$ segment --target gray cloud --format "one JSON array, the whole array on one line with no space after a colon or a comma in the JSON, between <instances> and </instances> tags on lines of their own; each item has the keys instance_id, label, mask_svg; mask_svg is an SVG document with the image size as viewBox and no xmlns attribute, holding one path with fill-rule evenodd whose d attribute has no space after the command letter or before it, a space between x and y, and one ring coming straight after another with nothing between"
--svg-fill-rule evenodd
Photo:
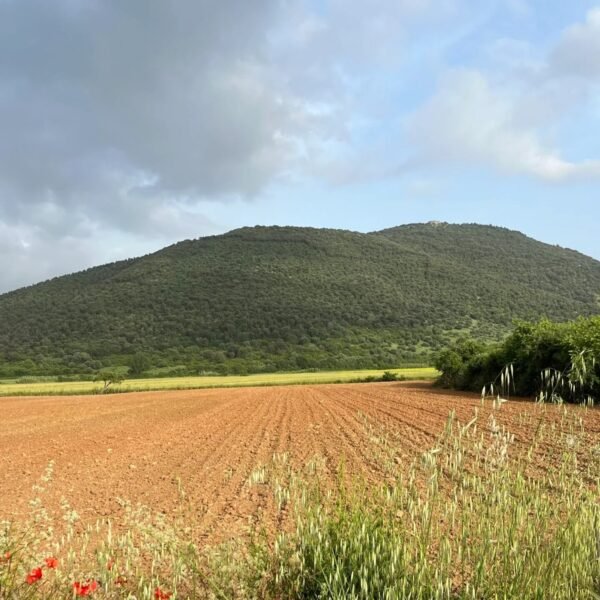
<instances>
[{"instance_id":1,"label":"gray cloud","mask_svg":"<svg viewBox=\"0 0 600 600\"><path fill-rule=\"evenodd\" d=\"M174 239L213 232L220 227L201 216L203 202L256 198L274 181L307 173L316 174L332 148L352 144L350 129L359 111L358 92L377 64L387 68L401 63L405 32L427 15L452 12L455 0L380 0L367 4L330 0L324 13L304 0L183 0L176 2L161 0L55 0L0 0L0 208L1 256L8 266L0 277L0 291L54 273L115 257L106 241L121 236L124 255Z\"/></svg>"},{"instance_id":2,"label":"gray cloud","mask_svg":"<svg viewBox=\"0 0 600 600\"><path fill-rule=\"evenodd\" d=\"M289 137L296 135L298 101L289 96L269 62L267 33L280 16L276 0L214 2L146 0L139 2L57 0L53 4L37 0L0 0L0 226L3 235L2 256L7 265L0 278L0 290L56 272L111 258L105 242L121 230L134 236L124 247L125 255L145 246L137 243L135 236L146 236L146 247L154 247L157 241L213 232L214 225L198 214L197 203L210 198L252 197L284 170L295 149Z\"/></svg>"},{"instance_id":3,"label":"gray cloud","mask_svg":"<svg viewBox=\"0 0 600 600\"><path fill-rule=\"evenodd\" d=\"M226 2L145 0L140 2L58 0L51 4L38 0L1 0L0 5L0 125L4 134L0 147L0 179L5 196L12 194L35 204L54 202L81 207L86 196L100 191L121 198L127 194L149 203L156 193L162 203L165 195L193 198L238 196L253 197L295 158L299 143L340 133L341 128L329 128L315 103L330 104L327 114L340 109L347 75L339 69L343 61L353 63L366 53L356 51L357 38L383 55L393 56L386 44L392 34L402 36L398 21L428 8L429 0L378 1L364 20L347 2L332 1L332 14L319 25L319 18L300 2L230 0ZM292 23L290 17L304 12L302 23ZM321 77L321 85L309 86Z\"/></svg>"},{"instance_id":4,"label":"gray cloud","mask_svg":"<svg viewBox=\"0 0 600 600\"><path fill-rule=\"evenodd\" d=\"M83 196L94 190L117 195L137 195L148 202L151 192L184 195L253 194L264 184L285 158L288 150L277 132L291 128L289 108L274 95L268 71L261 67L265 31L273 18L274 2L180 2L176 11L172 3L155 0L140 2L75 2L64 0L50 4L34 0L0 2L0 116L4 141L0 146L0 177L4 186L35 204L59 198L61 203L82 204Z\"/></svg>"},{"instance_id":5,"label":"gray cloud","mask_svg":"<svg viewBox=\"0 0 600 600\"><path fill-rule=\"evenodd\" d=\"M275 184L310 177L337 184L398 175L424 163L421 156L398 169L393 165L410 151L394 94L412 94L410 87L394 87L407 63L425 58L433 71L441 66L434 47L454 43L472 24L450 33L448 24L468 21L464 0L375 0L368 2L293 0L53 0L0 0L0 261L0 292L50 275L155 249L174 240L221 231L227 224L213 223L203 215L208 203L259 199ZM513 168L502 145L508 141L528 154L527 168L542 175L551 171L569 173L571 164L549 149L529 119L548 120L575 101L555 89L544 105L547 117L537 110L531 93L515 104L512 88L504 93L501 83L448 75L442 88L414 118L415 146L423 148L432 123L447 126L435 116L448 110L454 93L463 92L494 138L487 160ZM565 72L581 74L577 96L585 95L592 67L579 60L579 52L597 53L597 17L591 12L586 22L568 30L542 67L527 65L526 72L546 81L559 81ZM481 153L476 139L459 137L457 130L440 139L440 147L462 145L465 161ZM527 1L504 0L518 13L526 14ZM482 102L495 111L490 126Z\"/></svg>"}]
</instances>

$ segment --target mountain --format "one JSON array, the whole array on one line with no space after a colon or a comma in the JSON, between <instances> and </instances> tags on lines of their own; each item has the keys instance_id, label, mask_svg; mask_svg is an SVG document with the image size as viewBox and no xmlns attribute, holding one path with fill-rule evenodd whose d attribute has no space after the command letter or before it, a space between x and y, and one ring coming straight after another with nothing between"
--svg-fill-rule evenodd
<instances>
[{"instance_id":1,"label":"mountain","mask_svg":"<svg viewBox=\"0 0 600 600\"><path fill-rule=\"evenodd\" d=\"M497 227L477 225L454 225L438 222L402 226L367 234L340 230L287 227L258 227L238 229L222 235L184 241L147 256L101 266L0 295L0 376L51 373L88 373L103 366L125 365L140 352L155 374L177 367L185 372L239 372L307 368L380 367L427 360L429 353L457 336L468 333L486 339L497 339L506 333L514 319L536 319L545 316L559 321L600 312L600 262L576 252L538 242L520 233Z\"/></svg>"}]
</instances>

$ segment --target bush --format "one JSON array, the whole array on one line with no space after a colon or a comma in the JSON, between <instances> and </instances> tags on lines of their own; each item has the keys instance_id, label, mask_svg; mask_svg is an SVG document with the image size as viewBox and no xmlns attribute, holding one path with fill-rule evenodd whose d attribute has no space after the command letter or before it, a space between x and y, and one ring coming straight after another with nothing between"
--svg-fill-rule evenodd
<instances>
[{"instance_id":1,"label":"bush","mask_svg":"<svg viewBox=\"0 0 600 600\"><path fill-rule=\"evenodd\" d=\"M561 389L562 397L569 401L579 401L597 393L600 381L600 316L586 319L582 318L574 322L556 323L546 320L535 323L520 322L502 344L495 346L485 346L469 340L461 340L450 348L439 353L435 361L436 368L442 372L439 382L445 386L463 390L478 391L495 380L506 365L514 365L513 393L524 396L533 396L544 391L551 379Z\"/></svg>"},{"instance_id":2,"label":"bush","mask_svg":"<svg viewBox=\"0 0 600 600\"><path fill-rule=\"evenodd\" d=\"M112 385L117 385L123 381L124 377L122 373L118 369L113 369L105 368L98 372L95 377L95 381L103 382L103 386L100 391L102 393L107 393Z\"/></svg>"},{"instance_id":3,"label":"bush","mask_svg":"<svg viewBox=\"0 0 600 600\"><path fill-rule=\"evenodd\" d=\"M438 353L434 359L434 366L441 374L439 382L444 386L462 389L468 388L468 381L472 377L471 372L475 365L484 357L486 350L485 346L472 340L466 339L461 339L453 346Z\"/></svg>"},{"instance_id":4,"label":"bush","mask_svg":"<svg viewBox=\"0 0 600 600\"><path fill-rule=\"evenodd\" d=\"M389 371L385 371L381 377L381 381L385 382L396 381L398 380L398 376L396 373Z\"/></svg>"}]
</instances>

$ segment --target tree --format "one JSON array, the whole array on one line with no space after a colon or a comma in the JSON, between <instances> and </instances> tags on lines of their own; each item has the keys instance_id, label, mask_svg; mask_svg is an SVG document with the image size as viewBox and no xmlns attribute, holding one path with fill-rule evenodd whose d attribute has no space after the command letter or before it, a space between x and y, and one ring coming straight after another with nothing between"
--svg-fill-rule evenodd
<instances>
[{"instance_id":1,"label":"tree","mask_svg":"<svg viewBox=\"0 0 600 600\"><path fill-rule=\"evenodd\" d=\"M146 354L140 352L137 353L131 358L129 366L130 366L129 374L133 376L138 376L142 375L145 371L149 370L152 366L149 358Z\"/></svg>"},{"instance_id":2,"label":"tree","mask_svg":"<svg viewBox=\"0 0 600 600\"><path fill-rule=\"evenodd\" d=\"M110 369L103 369L97 373L93 381L99 381L103 382L103 387L100 393L107 393L111 385L116 384L122 383L124 377L119 373Z\"/></svg>"}]
</instances>

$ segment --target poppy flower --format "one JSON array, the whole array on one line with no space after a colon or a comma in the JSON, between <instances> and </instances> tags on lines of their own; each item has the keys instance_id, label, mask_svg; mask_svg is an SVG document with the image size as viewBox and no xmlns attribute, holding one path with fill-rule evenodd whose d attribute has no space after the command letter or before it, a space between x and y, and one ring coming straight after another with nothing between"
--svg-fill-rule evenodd
<instances>
[{"instance_id":1,"label":"poppy flower","mask_svg":"<svg viewBox=\"0 0 600 600\"><path fill-rule=\"evenodd\" d=\"M11 558L11 552L8 551L4 553L5 554L1 557L0 558L0 562L8 562Z\"/></svg>"},{"instance_id":2,"label":"poppy flower","mask_svg":"<svg viewBox=\"0 0 600 600\"><path fill-rule=\"evenodd\" d=\"M58 565L58 559L54 557L48 557L44 559L44 560L46 567L50 569L55 569Z\"/></svg>"},{"instance_id":3,"label":"poppy flower","mask_svg":"<svg viewBox=\"0 0 600 600\"><path fill-rule=\"evenodd\" d=\"M171 593L162 590L158 587L157 587L154 592L154 598L157 600L169 600L171 596Z\"/></svg>"},{"instance_id":4,"label":"poppy flower","mask_svg":"<svg viewBox=\"0 0 600 600\"><path fill-rule=\"evenodd\" d=\"M43 577L42 568L38 567L31 570L26 577L26 582L28 585L32 585Z\"/></svg>"},{"instance_id":5,"label":"poppy flower","mask_svg":"<svg viewBox=\"0 0 600 600\"><path fill-rule=\"evenodd\" d=\"M73 589L76 596L88 596L92 594L98 587L98 582L94 580L88 580L85 582L79 582L77 581L73 583Z\"/></svg>"}]
</instances>

